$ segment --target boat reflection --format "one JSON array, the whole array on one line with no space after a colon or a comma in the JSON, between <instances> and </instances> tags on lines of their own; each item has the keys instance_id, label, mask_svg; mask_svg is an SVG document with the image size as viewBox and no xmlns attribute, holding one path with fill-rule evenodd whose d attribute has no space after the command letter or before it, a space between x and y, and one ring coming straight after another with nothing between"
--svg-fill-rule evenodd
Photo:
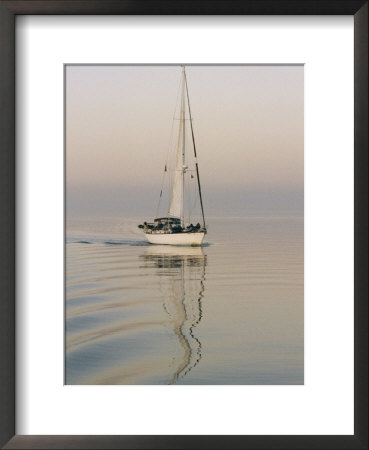
<instances>
[{"instance_id":1,"label":"boat reflection","mask_svg":"<svg viewBox=\"0 0 369 450\"><path fill-rule=\"evenodd\" d=\"M195 334L195 330L202 318L202 300L205 288L205 279L206 255L201 247L160 246L156 245L148 248L142 257L145 262L145 267L151 266L157 269L156 273L159 278L160 290L163 296L163 309L169 317L174 332L182 349L180 358L174 356L173 363L175 367L174 372L169 384L173 384L180 378L184 377L200 362L202 355L202 348L200 340Z\"/></svg>"}]
</instances>

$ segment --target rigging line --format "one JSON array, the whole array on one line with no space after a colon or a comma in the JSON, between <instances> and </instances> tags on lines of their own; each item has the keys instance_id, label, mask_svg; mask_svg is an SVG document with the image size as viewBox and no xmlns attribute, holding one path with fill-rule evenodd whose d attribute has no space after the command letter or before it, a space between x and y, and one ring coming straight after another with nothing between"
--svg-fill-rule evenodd
<instances>
[{"instance_id":1,"label":"rigging line","mask_svg":"<svg viewBox=\"0 0 369 450\"><path fill-rule=\"evenodd\" d=\"M205 229L205 221L203 205L202 198L201 188L199 174L197 159L197 155L193 128L192 117L190 105L188 86L186 73L184 72L186 90L187 96L190 121L192 138L194 150L195 161L197 177L199 193L201 209L203 221L203 225Z\"/></svg>"},{"instance_id":2,"label":"rigging line","mask_svg":"<svg viewBox=\"0 0 369 450\"><path fill-rule=\"evenodd\" d=\"M167 150L165 166L165 169L162 177L160 194L156 211L156 217L158 217L160 208L163 190L165 179L166 173L168 170L168 161L169 153L171 149L172 145L173 137L174 124L176 119L175 118L176 113L178 105L179 92L180 92L181 83L178 84L176 100L173 114L173 118L171 128L170 134L169 143Z\"/></svg>"},{"instance_id":3,"label":"rigging line","mask_svg":"<svg viewBox=\"0 0 369 450\"><path fill-rule=\"evenodd\" d=\"M174 122L172 122L172 126L171 128L169 144L167 152L166 161L164 170L161 183L161 188L158 203L156 211L156 217L158 217L160 207L161 203L162 196L165 179L166 174L168 170L168 159L169 151L171 147L172 143L173 135Z\"/></svg>"}]
</instances>

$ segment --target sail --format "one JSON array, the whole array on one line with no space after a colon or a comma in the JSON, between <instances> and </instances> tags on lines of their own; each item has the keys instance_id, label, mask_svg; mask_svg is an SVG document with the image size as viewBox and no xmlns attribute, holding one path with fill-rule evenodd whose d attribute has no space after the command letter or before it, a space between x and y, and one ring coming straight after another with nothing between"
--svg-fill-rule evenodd
<instances>
[{"instance_id":1,"label":"sail","mask_svg":"<svg viewBox=\"0 0 369 450\"><path fill-rule=\"evenodd\" d=\"M182 152L180 146L178 144L176 159L176 163L174 175L173 187L171 200L169 209L168 214L173 217L182 218L183 214L183 175ZM179 143L180 141L180 135L179 137Z\"/></svg>"},{"instance_id":2,"label":"sail","mask_svg":"<svg viewBox=\"0 0 369 450\"><path fill-rule=\"evenodd\" d=\"M182 72L182 88L181 109L179 131L176 160L176 164L174 173L174 177L172 195L168 213L169 216L179 218L183 221L183 201L184 187L185 157L185 73L183 67Z\"/></svg>"}]
</instances>

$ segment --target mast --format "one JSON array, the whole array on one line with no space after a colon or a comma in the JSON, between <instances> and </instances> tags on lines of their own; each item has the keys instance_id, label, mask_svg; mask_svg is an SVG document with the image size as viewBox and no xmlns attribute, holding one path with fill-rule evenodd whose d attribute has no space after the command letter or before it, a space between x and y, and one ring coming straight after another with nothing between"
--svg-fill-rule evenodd
<instances>
[{"instance_id":1,"label":"mast","mask_svg":"<svg viewBox=\"0 0 369 450\"><path fill-rule=\"evenodd\" d=\"M195 161L198 186L200 201L202 215L203 221L203 227L206 228L205 224L205 220L204 213L202 197L200 180L199 176L199 172L197 159L197 155L195 141L193 128L192 117L191 113L189 96L187 80L186 74L185 73L183 69L184 76L184 80L186 88L187 100L188 102L189 116L191 128L191 132L193 144Z\"/></svg>"},{"instance_id":2,"label":"mast","mask_svg":"<svg viewBox=\"0 0 369 450\"><path fill-rule=\"evenodd\" d=\"M182 66L182 90L181 113L182 135L182 196L181 219L181 223L183 227L184 225L184 186L185 164L185 66Z\"/></svg>"},{"instance_id":3,"label":"mast","mask_svg":"<svg viewBox=\"0 0 369 450\"><path fill-rule=\"evenodd\" d=\"M178 138L176 158L176 165L175 167L172 194L168 212L168 216L179 218L183 227L184 225L184 178L187 167L186 166L185 150L186 142L185 133L186 123L185 125L186 117L185 118L186 100L188 104L189 118L191 127L191 131L195 158L196 174L201 210L202 214L203 228L206 228L201 189L197 156L191 112L185 66L182 66L182 81L180 115L179 131Z\"/></svg>"},{"instance_id":4,"label":"mast","mask_svg":"<svg viewBox=\"0 0 369 450\"><path fill-rule=\"evenodd\" d=\"M182 79L181 81L182 85L179 125L178 141L177 146L173 185L171 199L169 207L168 214L171 217L179 218L183 227L184 223L184 175L186 168L184 164L185 160L185 81L184 66L182 69Z\"/></svg>"}]
</instances>

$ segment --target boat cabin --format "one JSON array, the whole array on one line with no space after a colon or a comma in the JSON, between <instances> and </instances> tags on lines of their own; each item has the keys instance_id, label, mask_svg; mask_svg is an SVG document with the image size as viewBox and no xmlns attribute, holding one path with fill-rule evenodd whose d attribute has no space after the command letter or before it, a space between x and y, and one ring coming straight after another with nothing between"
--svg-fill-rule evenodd
<instances>
[{"instance_id":1,"label":"boat cabin","mask_svg":"<svg viewBox=\"0 0 369 450\"><path fill-rule=\"evenodd\" d=\"M161 218L158 218L154 219L154 223L159 223L166 224L164 223L173 224L181 224L181 222L180 218L170 217L165 217Z\"/></svg>"}]
</instances>

